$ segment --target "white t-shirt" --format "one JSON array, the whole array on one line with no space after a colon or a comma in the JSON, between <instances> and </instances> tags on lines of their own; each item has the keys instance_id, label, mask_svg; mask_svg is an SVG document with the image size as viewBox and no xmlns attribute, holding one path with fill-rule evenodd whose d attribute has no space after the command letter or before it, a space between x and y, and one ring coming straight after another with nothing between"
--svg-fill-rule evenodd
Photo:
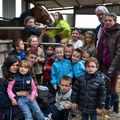
<instances>
[{"instance_id":1,"label":"white t-shirt","mask_svg":"<svg viewBox=\"0 0 120 120\"><path fill-rule=\"evenodd\" d=\"M73 42L74 49L83 47L84 44L83 41L78 39L76 42Z\"/></svg>"}]
</instances>

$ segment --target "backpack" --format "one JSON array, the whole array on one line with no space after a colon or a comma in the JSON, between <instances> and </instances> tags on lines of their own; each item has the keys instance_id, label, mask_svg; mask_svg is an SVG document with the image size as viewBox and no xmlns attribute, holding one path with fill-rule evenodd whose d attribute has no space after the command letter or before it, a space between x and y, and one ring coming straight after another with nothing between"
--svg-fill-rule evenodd
<instances>
[{"instance_id":1,"label":"backpack","mask_svg":"<svg viewBox=\"0 0 120 120\"><path fill-rule=\"evenodd\" d=\"M4 109L3 108L11 106L11 102L8 96L7 91L7 82L6 81L2 81L4 80L0 78L0 109Z\"/></svg>"}]
</instances>

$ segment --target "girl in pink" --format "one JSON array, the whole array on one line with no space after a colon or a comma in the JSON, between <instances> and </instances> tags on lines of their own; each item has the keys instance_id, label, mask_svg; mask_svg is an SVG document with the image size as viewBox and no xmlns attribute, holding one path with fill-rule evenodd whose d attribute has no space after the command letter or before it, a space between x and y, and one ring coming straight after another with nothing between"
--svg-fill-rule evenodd
<instances>
[{"instance_id":1,"label":"girl in pink","mask_svg":"<svg viewBox=\"0 0 120 120\"><path fill-rule=\"evenodd\" d=\"M37 120L45 120L45 119L37 103L35 97L36 99L37 93L37 89L35 85L34 81L30 73L31 71L31 66L29 62L25 60L22 60L20 63L19 70L18 70L19 72L15 75L14 79L11 79L8 84L8 88L7 89L8 95L12 102L12 105L18 105L22 112L23 112L25 120L33 120L33 119L32 115L31 110L33 111L35 116Z\"/></svg>"}]
</instances>

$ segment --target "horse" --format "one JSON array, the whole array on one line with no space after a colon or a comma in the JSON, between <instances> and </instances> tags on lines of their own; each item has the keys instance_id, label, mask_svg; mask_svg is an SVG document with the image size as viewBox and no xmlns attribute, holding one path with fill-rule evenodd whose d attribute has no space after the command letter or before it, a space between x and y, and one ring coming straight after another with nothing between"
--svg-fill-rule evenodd
<instances>
[{"instance_id":1,"label":"horse","mask_svg":"<svg viewBox=\"0 0 120 120\"><path fill-rule=\"evenodd\" d=\"M11 26L12 27L16 27L14 26L21 27L19 26L23 27L25 26L24 23L25 18L28 16L32 16L36 18L36 22L44 24L50 26L53 22L54 24L54 19L53 17L43 5L39 4L35 4L35 8L34 6L33 8L26 11L21 14L19 18L14 18L10 20L0 20L0 27L7 27ZM12 39L21 38L25 41L26 41L25 38L25 34L24 36L23 30L8 30L4 29L6 30L0 30L0 39L4 40L5 39Z\"/></svg>"}]
</instances>

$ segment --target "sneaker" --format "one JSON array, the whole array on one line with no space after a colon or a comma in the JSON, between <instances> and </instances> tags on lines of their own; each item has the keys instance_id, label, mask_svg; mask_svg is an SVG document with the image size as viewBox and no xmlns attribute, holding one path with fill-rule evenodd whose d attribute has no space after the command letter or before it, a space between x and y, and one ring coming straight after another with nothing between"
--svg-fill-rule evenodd
<instances>
[{"instance_id":1,"label":"sneaker","mask_svg":"<svg viewBox=\"0 0 120 120\"><path fill-rule=\"evenodd\" d=\"M120 118L120 113L112 112L109 116L113 118L115 117L116 118Z\"/></svg>"}]
</instances>

